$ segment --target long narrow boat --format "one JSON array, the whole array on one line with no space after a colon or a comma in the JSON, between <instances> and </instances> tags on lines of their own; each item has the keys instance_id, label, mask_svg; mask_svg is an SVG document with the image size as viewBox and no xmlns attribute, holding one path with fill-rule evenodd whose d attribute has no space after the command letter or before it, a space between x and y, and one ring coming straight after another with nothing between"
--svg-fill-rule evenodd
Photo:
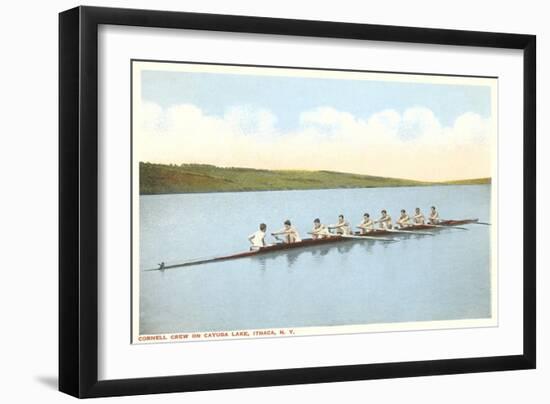
<instances>
[{"instance_id":1,"label":"long narrow boat","mask_svg":"<svg viewBox=\"0 0 550 404\"><path fill-rule=\"evenodd\" d=\"M249 257L265 254L278 251L314 246L344 242L355 240L355 238L347 238L339 236L332 236L332 237L321 239L306 238L299 242L291 243L279 243L262 247L256 250L253 250L212 258L193 260L177 264L160 266L162 268L149 269L151 270L166 269L203 264L206 263L217 262Z\"/></svg>"},{"instance_id":2,"label":"long narrow boat","mask_svg":"<svg viewBox=\"0 0 550 404\"><path fill-rule=\"evenodd\" d=\"M400 231L408 233L412 233L417 232L428 230L436 230L441 229L447 227L453 227L468 224L473 224L477 223L480 219L465 219L463 220L443 220L438 223L438 225L425 224L423 225L413 225L398 229L393 229L389 230L383 229L376 229L372 231L367 233L366 235L374 237L382 236L395 235Z\"/></svg>"},{"instance_id":3,"label":"long narrow boat","mask_svg":"<svg viewBox=\"0 0 550 404\"><path fill-rule=\"evenodd\" d=\"M334 235L330 237L318 239L306 238L299 242L291 243L280 243L266 246L255 250L211 258L192 260L181 263L168 265L160 264L158 268L153 268L145 271L160 270L190 266L208 263L217 262L262 255L274 252L307 247L345 242L378 239L381 241L391 241L385 236L398 236L404 234L410 234L416 232L423 234L422 230L439 230L445 227L449 227L477 223L479 219L467 219L463 220L443 220L437 225L432 225L428 224L422 225L414 225L398 230L391 230L377 229L363 235L358 233L353 236L344 236Z\"/></svg>"}]
</instances>

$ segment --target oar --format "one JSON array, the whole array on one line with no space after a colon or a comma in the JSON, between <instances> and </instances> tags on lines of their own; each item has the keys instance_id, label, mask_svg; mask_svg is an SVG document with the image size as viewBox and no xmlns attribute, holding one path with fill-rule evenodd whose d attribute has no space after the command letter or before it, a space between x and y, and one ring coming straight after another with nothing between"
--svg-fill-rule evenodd
<instances>
[{"instance_id":1,"label":"oar","mask_svg":"<svg viewBox=\"0 0 550 404\"><path fill-rule=\"evenodd\" d=\"M487 222L472 221L472 222L466 224L475 224L486 225L490 226L492 224ZM439 219L444 222L447 221L452 221L454 220L443 219ZM460 227L448 226L449 227L459 228ZM447 227L446 225L445 227Z\"/></svg>"},{"instance_id":2,"label":"oar","mask_svg":"<svg viewBox=\"0 0 550 404\"><path fill-rule=\"evenodd\" d=\"M397 240L389 238L377 237L372 236L352 235L342 235L340 236L344 238L357 239L368 239L386 241L400 241L398 240Z\"/></svg>"},{"instance_id":3,"label":"oar","mask_svg":"<svg viewBox=\"0 0 550 404\"><path fill-rule=\"evenodd\" d=\"M385 229L386 231L400 233L414 234L427 235L434 236L434 233L415 231L400 230L394 229Z\"/></svg>"},{"instance_id":4,"label":"oar","mask_svg":"<svg viewBox=\"0 0 550 404\"><path fill-rule=\"evenodd\" d=\"M330 233L330 232L326 234L322 234L310 232L307 232L307 234L312 235L318 235L324 237L330 238L333 237L337 237L341 235Z\"/></svg>"},{"instance_id":5,"label":"oar","mask_svg":"<svg viewBox=\"0 0 550 404\"><path fill-rule=\"evenodd\" d=\"M435 224L425 224L428 226L437 228L454 229L465 230L469 230L468 228L453 226L433 225Z\"/></svg>"}]
</instances>

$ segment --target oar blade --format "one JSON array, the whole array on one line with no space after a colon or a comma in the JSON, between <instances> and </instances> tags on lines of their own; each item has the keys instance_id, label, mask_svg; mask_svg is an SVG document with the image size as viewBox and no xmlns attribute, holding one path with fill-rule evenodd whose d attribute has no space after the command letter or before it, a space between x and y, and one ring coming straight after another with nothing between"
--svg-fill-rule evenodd
<instances>
[{"instance_id":1,"label":"oar blade","mask_svg":"<svg viewBox=\"0 0 550 404\"><path fill-rule=\"evenodd\" d=\"M379 237L374 236L358 235L343 235L340 237L346 238L360 240L370 240L389 241L400 241L391 238Z\"/></svg>"},{"instance_id":2,"label":"oar blade","mask_svg":"<svg viewBox=\"0 0 550 404\"><path fill-rule=\"evenodd\" d=\"M410 234L425 235L434 236L434 234L432 233L419 231L405 230L391 229L387 229L387 231L397 233Z\"/></svg>"}]
</instances>

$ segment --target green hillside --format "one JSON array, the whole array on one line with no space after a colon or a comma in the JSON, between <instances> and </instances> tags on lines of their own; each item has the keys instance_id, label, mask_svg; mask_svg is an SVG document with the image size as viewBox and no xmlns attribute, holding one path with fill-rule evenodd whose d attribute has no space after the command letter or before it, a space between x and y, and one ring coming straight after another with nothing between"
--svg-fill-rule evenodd
<instances>
[{"instance_id":1,"label":"green hillside","mask_svg":"<svg viewBox=\"0 0 550 404\"><path fill-rule=\"evenodd\" d=\"M140 162L140 194L149 194L220 192L255 191L280 190L316 189L380 187L412 186L433 185L434 183L422 182L404 179L380 177L327 171L271 170L262 170L243 168L223 168L210 165L196 164L169 165L146 163ZM454 183L469 184L487 183L485 178L468 181L459 181Z\"/></svg>"},{"instance_id":2,"label":"green hillside","mask_svg":"<svg viewBox=\"0 0 550 404\"><path fill-rule=\"evenodd\" d=\"M491 178L479 178L477 179L460 180L452 181L448 181L443 184L447 185L474 185L491 184Z\"/></svg>"}]
</instances>

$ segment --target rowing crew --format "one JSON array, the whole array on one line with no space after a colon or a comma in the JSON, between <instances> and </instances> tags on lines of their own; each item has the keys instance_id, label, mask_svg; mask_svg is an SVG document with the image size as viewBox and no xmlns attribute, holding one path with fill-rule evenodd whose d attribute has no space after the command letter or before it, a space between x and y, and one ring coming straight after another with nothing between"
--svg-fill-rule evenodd
<instances>
[{"instance_id":1,"label":"rowing crew","mask_svg":"<svg viewBox=\"0 0 550 404\"><path fill-rule=\"evenodd\" d=\"M386 210L381 210L381 217L376 221L371 221L367 212L365 213L363 223L356 227L361 229L361 234L374 230L374 223L378 223L381 229L391 229L394 227L391 216L387 212ZM426 219L420 208L416 207L414 215L411 218L404 209L401 209L399 218L396 220L395 227L398 228L403 228L421 225L426 225ZM439 214L435 206L430 207L430 213L428 217L427 224L434 225L438 225L440 222Z\"/></svg>"},{"instance_id":2,"label":"rowing crew","mask_svg":"<svg viewBox=\"0 0 550 404\"><path fill-rule=\"evenodd\" d=\"M342 214L340 214L337 223L332 225L323 225L318 217L313 221L313 228L309 233L313 239L327 238L336 235L354 235L352 227ZM365 213L360 224L356 226L359 230L359 234L365 234L375 230L375 224L378 224L380 229L392 229L394 226L391 217L384 208L379 219L374 221L370 217L369 213ZM401 229L426 224L426 220L420 209L416 208L412 219L403 208L396 222L395 227ZM290 220L286 220L282 229L270 234L284 243L293 243L302 241L297 230L292 224ZM251 249L255 249L266 246L265 238L267 229L266 223L260 223L259 230L247 237L251 244ZM436 207L432 206L430 209L430 214L428 218L428 224L435 225L439 224L440 220Z\"/></svg>"}]
</instances>

